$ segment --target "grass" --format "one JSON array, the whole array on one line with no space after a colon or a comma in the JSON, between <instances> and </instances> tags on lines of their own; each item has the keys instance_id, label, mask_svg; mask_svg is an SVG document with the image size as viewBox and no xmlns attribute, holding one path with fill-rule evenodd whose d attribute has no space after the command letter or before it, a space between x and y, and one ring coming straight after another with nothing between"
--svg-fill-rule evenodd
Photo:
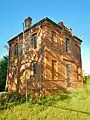
<instances>
[{"instance_id":1,"label":"grass","mask_svg":"<svg viewBox=\"0 0 90 120\"><path fill-rule=\"evenodd\" d=\"M59 93L55 96L53 96L43 97L40 102L33 103L29 102L27 103L19 104L16 106L11 107L10 109L4 110L0 110L0 120L90 120L90 88L90 78L88 78L87 84L84 89L80 89L76 90L72 93L69 94L65 93Z\"/></svg>"}]
</instances>

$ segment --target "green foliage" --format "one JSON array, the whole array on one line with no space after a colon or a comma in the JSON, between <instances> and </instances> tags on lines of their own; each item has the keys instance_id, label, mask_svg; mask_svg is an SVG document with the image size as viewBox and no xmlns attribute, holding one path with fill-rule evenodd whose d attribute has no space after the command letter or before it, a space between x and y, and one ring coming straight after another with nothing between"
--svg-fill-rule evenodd
<instances>
[{"instance_id":1,"label":"green foliage","mask_svg":"<svg viewBox=\"0 0 90 120\"><path fill-rule=\"evenodd\" d=\"M38 99L38 101L31 95L28 96L28 103L26 103L25 104L25 100L21 100L25 96L21 95L16 95L16 93L13 93L13 94L9 96L8 101L9 105L13 104L13 107L9 107L11 108L6 110L1 110L0 113L0 120L34 120L90 120L90 77L87 81L87 83L84 89L79 89L75 90L71 93L66 93L60 92L56 94L58 95L52 96L44 96L40 98L40 102ZM17 101L18 104L14 103ZM5 100L5 96L4 99L2 100ZM4 104L3 101L2 103ZM22 103L23 101L24 103Z\"/></svg>"},{"instance_id":2,"label":"green foliage","mask_svg":"<svg viewBox=\"0 0 90 120\"><path fill-rule=\"evenodd\" d=\"M14 93L10 94L6 93L2 93L0 96L0 109L5 109L13 107L17 105L19 105L26 102L26 96L18 93ZM28 97L28 103L31 104L35 104L37 102L35 98L34 96L33 98L33 96L29 94Z\"/></svg>"},{"instance_id":3,"label":"green foliage","mask_svg":"<svg viewBox=\"0 0 90 120\"><path fill-rule=\"evenodd\" d=\"M18 93L11 93L13 94L8 94L8 101L10 102L14 102L21 103L25 102L25 95L22 95Z\"/></svg>"},{"instance_id":4,"label":"green foliage","mask_svg":"<svg viewBox=\"0 0 90 120\"><path fill-rule=\"evenodd\" d=\"M0 95L0 109L6 108L8 98L8 94L6 93L4 93Z\"/></svg>"},{"instance_id":5,"label":"green foliage","mask_svg":"<svg viewBox=\"0 0 90 120\"><path fill-rule=\"evenodd\" d=\"M8 60L8 56L4 56L0 61L0 91L4 91L5 89L6 80L7 70Z\"/></svg>"},{"instance_id":6,"label":"green foliage","mask_svg":"<svg viewBox=\"0 0 90 120\"><path fill-rule=\"evenodd\" d=\"M31 106L31 104L36 104L38 102L34 96L30 94L28 96L28 102Z\"/></svg>"},{"instance_id":7,"label":"green foliage","mask_svg":"<svg viewBox=\"0 0 90 120\"><path fill-rule=\"evenodd\" d=\"M59 100L63 101L71 99L70 94L62 92L58 92L57 95L53 96L42 96L40 100L39 104L50 105L54 105L59 101L61 101Z\"/></svg>"},{"instance_id":8,"label":"green foliage","mask_svg":"<svg viewBox=\"0 0 90 120\"><path fill-rule=\"evenodd\" d=\"M83 83L86 84L87 82L87 77L89 76L83 76Z\"/></svg>"}]
</instances>

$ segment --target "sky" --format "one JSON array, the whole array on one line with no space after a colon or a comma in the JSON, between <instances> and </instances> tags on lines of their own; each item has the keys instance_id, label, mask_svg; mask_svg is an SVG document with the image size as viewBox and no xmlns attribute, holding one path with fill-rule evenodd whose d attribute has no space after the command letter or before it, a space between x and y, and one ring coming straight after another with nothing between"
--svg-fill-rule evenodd
<instances>
[{"instance_id":1,"label":"sky","mask_svg":"<svg viewBox=\"0 0 90 120\"><path fill-rule=\"evenodd\" d=\"M72 28L73 34L77 36L83 40L83 42L81 46L82 57L82 61L83 69L85 72L85 73L90 74L90 0L0 0L0 57L1 57L7 54L7 52L5 48L4 49L4 45L7 45L7 41L22 31L22 24L25 18L28 16L32 17L33 21L33 24L45 17L48 17L57 23L61 21L63 21L66 26Z\"/></svg>"}]
</instances>

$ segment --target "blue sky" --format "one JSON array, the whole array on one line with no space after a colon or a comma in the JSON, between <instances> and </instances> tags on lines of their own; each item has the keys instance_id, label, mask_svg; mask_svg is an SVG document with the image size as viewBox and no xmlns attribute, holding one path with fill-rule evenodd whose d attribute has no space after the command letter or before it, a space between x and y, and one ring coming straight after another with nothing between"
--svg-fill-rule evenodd
<instances>
[{"instance_id":1,"label":"blue sky","mask_svg":"<svg viewBox=\"0 0 90 120\"><path fill-rule=\"evenodd\" d=\"M82 47L82 54L83 68L86 72L90 74L90 66L89 68L90 62L90 23L90 0L0 0L0 57L3 57L1 56L6 55L6 51L4 47L4 45L6 45L8 40L22 31L22 23L24 19L28 16L31 16L33 20L33 24L41 19L45 17L48 17L58 23L58 22L63 21L66 26L72 28L74 34L79 37L83 40Z\"/></svg>"}]
</instances>

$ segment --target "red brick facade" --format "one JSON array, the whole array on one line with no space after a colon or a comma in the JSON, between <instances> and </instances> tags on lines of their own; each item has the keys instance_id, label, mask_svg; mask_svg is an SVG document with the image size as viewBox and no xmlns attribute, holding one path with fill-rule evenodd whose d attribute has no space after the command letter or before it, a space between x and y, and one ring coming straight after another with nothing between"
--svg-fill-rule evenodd
<instances>
[{"instance_id":1,"label":"red brick facade","mask_svg":"<svg viewBox=\"0 0 90 120\"><path fill-rule=\"evenodd\" d=\"M42 90L43 94L47 94L49 90L49 92L50 92L62 89L66 89L70 87L73 88L78 88L83 87L82 74L82 68L81 53L81 49L80 44L81 46L81 40L75 36L72 35L72 30L64 26L62 22L58 24L54 23L53 21L48 18L44 18L44 19L37 23L31 27L25 30L25 41L24 45L26 46L26 81L25 79L25 62L23 52L23 33L21 33L9 41L10 50L9 51L9 67L7 77L7 84L8 92L16 92L25 93L26 89L26 83L27 81L27 89L29 94L31 91L35 91L40 92L40 72L42 72ZM40 52L40 48L42 48L42 60L41 62ZM42 71L40 71L40 63L43 65L41 67ZM34 43L34 48L33 45L33 41ZM18 45L17 47L15 46ZM16 55L15 53L16 50Z\"/></svg>"}]
</instances>

